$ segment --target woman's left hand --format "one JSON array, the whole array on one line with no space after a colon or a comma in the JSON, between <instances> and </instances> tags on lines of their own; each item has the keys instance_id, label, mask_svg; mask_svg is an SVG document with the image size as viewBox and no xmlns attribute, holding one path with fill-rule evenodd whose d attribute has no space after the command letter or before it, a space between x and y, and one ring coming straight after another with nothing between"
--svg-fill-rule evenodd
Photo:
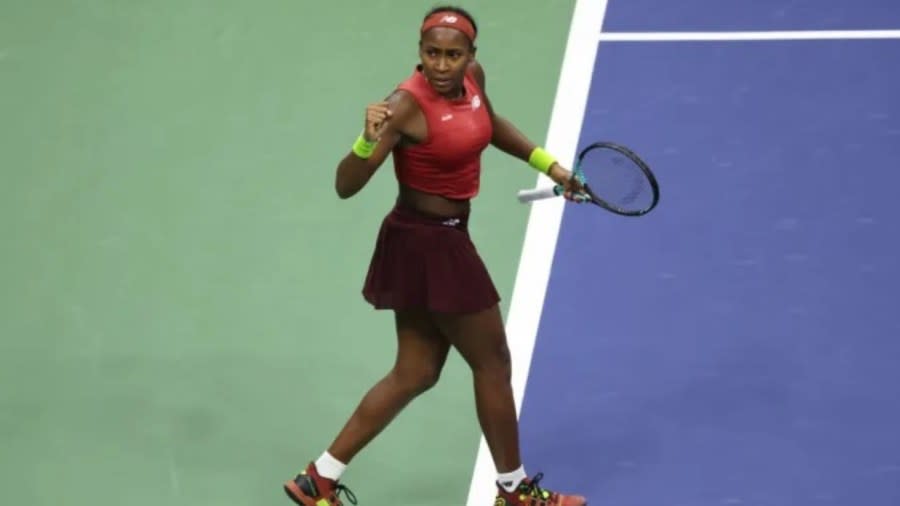
<instances>
[{"instance_id":1,"label":"woman's left hand","mask_svg":"<svg viewBox=\"0 0 900 506\"><path fill-rule=\"evenodd\" d=\"M563 167L557 162L552 165L549 171L549 177L556 183L564 188L564 198L577 203L581 203L590 199L584 190L583 182L578 178L573 177L573 173Z\"/></svg>"}]
</instances>

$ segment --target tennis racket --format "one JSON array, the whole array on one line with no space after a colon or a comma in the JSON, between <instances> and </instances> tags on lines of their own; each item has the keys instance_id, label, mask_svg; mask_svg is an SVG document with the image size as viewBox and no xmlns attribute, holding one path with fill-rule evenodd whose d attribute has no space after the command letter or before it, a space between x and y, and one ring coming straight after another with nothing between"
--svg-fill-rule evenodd
<instances>
[{"instance_id":1,"label":"tennis racket","mask_svg":"<svg viewBox=\"0 0 900 506\"><path fill-rule=\"evenodd\" d=\"M626 216L642 216L654 209L659 201L659 187L655 176L646 163L630 149L615 143L602 141L593 143L582 150L577 157L573 174L583 185L585 193L582 197L585 202L589 202L616 214ZM560 196L565 192L561 184L546 188L519 190L518 195L519 201L525 203Z\"/></svg>"}]
</instances>

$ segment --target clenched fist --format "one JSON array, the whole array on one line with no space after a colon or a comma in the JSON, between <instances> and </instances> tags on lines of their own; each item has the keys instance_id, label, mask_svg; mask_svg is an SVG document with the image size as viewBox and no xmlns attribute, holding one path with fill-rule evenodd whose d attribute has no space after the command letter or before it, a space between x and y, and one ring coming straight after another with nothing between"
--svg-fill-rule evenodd
<instances>
[{"instance_id":1,"label":"clenched fist","mask_svg":"<svg viewBox=\"0 0 900 506\"><path fill-rule=\"evenodd\" d=\"M392 112L389 108L387 102L377 102L369 105L366 109L366 113L364 131L364 137L367 142L377 142L380 138L383 131L392 116Z\"/></svg>"}]
</instances>

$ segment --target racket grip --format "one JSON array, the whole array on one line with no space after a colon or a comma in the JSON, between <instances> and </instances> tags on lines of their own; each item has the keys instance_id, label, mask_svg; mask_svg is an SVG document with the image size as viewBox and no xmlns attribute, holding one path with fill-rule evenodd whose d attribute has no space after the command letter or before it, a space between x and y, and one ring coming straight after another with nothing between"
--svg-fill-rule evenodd
<instances>
[{"instance_id":1,"label":"racket grip","mask_svg":"<svg viewBox=\"0 0 900 506\"><path fill-rule=\"evenodd\" d=\"M556 186L534 189L520 190L517 195L519 201L525 203L559 196L562 192L562 187L558 185L554 185Z\"/></svg>"}]
</instances>

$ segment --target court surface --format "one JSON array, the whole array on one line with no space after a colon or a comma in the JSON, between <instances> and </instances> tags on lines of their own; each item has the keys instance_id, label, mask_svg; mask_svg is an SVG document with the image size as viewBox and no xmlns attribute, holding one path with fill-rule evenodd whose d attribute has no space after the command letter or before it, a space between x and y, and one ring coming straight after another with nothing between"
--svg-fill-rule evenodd
<instances>
[{"instance_id":1,"label":"court surface","mask_svg":"<svg viewBox=\"0 0 900 506\"><path fill-rule=\"evenodd\" d=\"M890 1L838 2L612 0L608 2L578 2L569 42L569 61L560 81L569 96L559 99L548 140L567 153L597 139L618 140L642 153L658 173L663 192L660 207L644 219L620 218L587 209L549 204L534 209L509 323L526 350L534 346L521 411L525 461L547 472L547 486L587 494L592 504L624 506L755 505L894 505L900 503L900 321L897 317L900 245L892 194L900 178L893 162L900 154L900 75L891 62L900 61L900 7ZM547 286L540 320L526 313L539 306L543 285ZM538 268L549 253L555 253L549 273ZM558 234L554 252L541 245Z\"/></svg>"},{"instance_id":2,"label":"court surface","mask_svg":"<svg viewBox=\"0 0 900 506\"><path fill-rule=\"evenodd\" d=\"M0 481L5 503L22 505L235 506L287 504L281 483L323 452L365 391L393 365L396 340L391 315L370 310L359 294L380 221L393 204L397 188L389 165L355 198L343 201L333 194L334 167L358 135L366 104L382 99L416 64L417 29L428 6L417 0L311 4L297 1L177 0L139 2L50 0L42 2L5 2L0 17L0 227ZM362 504L436 506L464 504L478 447L478 431L468 367L453 353L437 387L417 401L353 463L344 478ZM535 139L545 138L572 8L569 0L510 8L496 1L470 5L481 23L480 54L495 104ZM470 228L508 306L528 213L510 194L534 181L534 170L493 150L485 154L486 174ZM536 18L547 24L540 38L520 29Z\"/></svg>"}]
</instances>

